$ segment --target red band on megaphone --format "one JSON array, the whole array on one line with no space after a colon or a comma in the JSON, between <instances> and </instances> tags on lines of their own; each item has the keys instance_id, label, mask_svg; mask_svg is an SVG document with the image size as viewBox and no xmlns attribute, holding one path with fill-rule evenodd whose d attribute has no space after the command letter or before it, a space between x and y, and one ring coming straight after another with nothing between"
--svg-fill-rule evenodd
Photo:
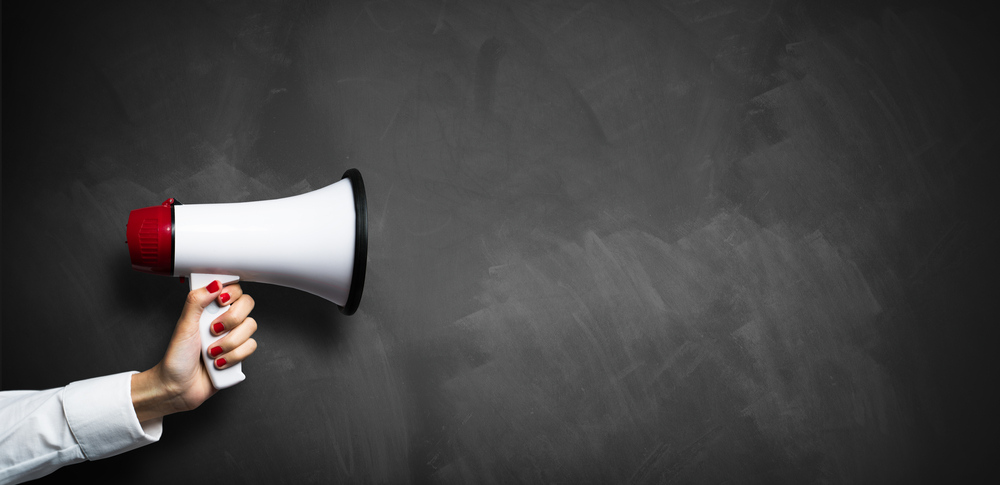
<instances>
[{"instance_id":1,"label":"red band on megaphone","mask_svg":"<svg viewBox=\"0 0 1000 485\"><path fill-rule=\"evenodd\" d=\"M126 235L132 266L135 270L149 273L169 276L173 274L173 207L177 202L171 197L158 206L154 206L131 211L127 225Z\"/></svg>"}]
</instances>

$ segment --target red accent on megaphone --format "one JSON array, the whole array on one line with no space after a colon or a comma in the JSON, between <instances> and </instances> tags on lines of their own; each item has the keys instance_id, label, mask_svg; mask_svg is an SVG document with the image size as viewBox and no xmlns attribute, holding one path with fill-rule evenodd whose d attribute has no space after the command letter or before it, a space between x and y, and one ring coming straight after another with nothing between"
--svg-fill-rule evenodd
<instances>
[{"instance_id":1,"label":"red accent on megaphone","mask_svg":"<svg viewBox=\"0 0 1000 485\"><path fill-rule=\"evenodd\" d=\"M161 275L173 275L173 211L172 206L177 202L171 197L158 206L154 206L131 211L127 225L126 234L130 257L133 269L144 272Z\"/></svg>"}]
</instances>

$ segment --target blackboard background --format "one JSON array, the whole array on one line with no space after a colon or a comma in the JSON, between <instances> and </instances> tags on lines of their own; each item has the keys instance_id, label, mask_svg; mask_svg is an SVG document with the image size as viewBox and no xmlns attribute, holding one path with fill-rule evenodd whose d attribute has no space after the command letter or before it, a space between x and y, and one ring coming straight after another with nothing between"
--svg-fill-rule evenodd
<instances>
[{"instance_id":1,"label":"blackboard background","mask_svg":"<svg viewBox=\"0 0 1000 485\"><path fill-rule=\"evenodd\" d=\"M245 284L257 301L260 350L245 366L249 379L192 412L167 417L161 442L116 458L64 468L44 480L162 483L224 481L240 483L367 482L569 482L700 483L927 482L974 476L995 456L991 349L996 327L996 143L995 34L985 13L958 2L805 2L750 0L574 2L411 1L352 2L36 2L3 11L2 388L46 388L97 375L148 368L162 353L187 289L175 280L132 272L123 241L127 211L174 197L186 203L237 202L295 195L331 184L349 167L359 167L368 185L371 233L368 281L360 311L348 319L317 297L274 286Z\"/></svg>"}]
</instances>

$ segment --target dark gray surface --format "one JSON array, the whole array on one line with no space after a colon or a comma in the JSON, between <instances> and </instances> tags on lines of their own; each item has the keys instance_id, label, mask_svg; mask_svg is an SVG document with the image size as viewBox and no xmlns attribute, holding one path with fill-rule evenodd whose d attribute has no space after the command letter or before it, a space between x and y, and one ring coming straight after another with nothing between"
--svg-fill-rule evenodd
<instances>
[{"instance_id":1,"label":"dark gray surface","mask_svg":"<svg viewBox=\"0 0 1000 485\"><path fill-rule=\"evenodd\" d=\"M989 346L993 341L997 228L995 205L996 94L986 66L995 65L995 39L981 13L951 2L865 5L755 0L631 2L445 2L429 1L285 4L230 2L106 2L5 9L3 17L3 389L46 388L93 376L150 367L162 354L187 289L174 280L132 272L123 238L128 211L174 197L188 203L234 202L296 195L334 182L351 166L362 170L368 189L371 238L368 279L359 313L348 319L317 297L282 288L245 284L257 301L260 350L244 366L249 379L189 413L167 417L162 441L126 455L62 469L47 481L228 482L240 483L367 482L507 483L512 482L746 483L915 482L968 477L993 456Z\"/></svg>"}]
</instances>

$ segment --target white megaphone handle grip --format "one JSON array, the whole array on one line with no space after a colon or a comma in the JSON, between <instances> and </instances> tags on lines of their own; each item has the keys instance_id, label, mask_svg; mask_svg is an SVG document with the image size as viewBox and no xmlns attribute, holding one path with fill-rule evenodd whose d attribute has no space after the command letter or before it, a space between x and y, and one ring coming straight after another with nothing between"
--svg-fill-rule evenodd
<instances>
[{"instance_id":1,"label":"white megaphone handle grip","mask_svg":"<svg viewBox=\"0 0 1000 485\"><path fill-rule=\"evenodd\" d=\"M211 331L211 324L221 315L229 310L229 305L220 307L214 300L202 313L199 324L202 355L203 362L215 389L222 389L230 387L244 380L245 376L242 370L242 363L238 363L221 370L215 366L214 359L208 352L209 346L228 333L228 331L219 335L213 335ZM190 275L189 279L192 290L205 287L213 281L217 280L223 285L233 283L239 280L239 277L231 275L199 274L195 273Z\"/></svg>"}]
</instances>

